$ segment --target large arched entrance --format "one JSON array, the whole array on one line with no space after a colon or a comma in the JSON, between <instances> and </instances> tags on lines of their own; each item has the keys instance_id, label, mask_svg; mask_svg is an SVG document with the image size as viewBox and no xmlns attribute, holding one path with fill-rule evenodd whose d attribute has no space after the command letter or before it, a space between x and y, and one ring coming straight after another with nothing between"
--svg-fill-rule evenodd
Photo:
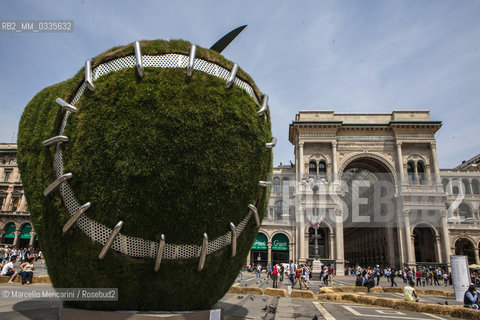
<instances>
[{"instance_id":1,"label":"large arched entrance","mask_svg":"<svg viewBox=\"0 0 480 320\"><path fill-rule=\"evenodd\" d=\"M474 245L469 239L463 238L459 238L455 243L455 254L458 255L463 255L467 256L468 260L468 264L475 264L475 258Z\"/></svg>"},{"instance_id":2,"label":"large arched entrance","mask_svg":"<svg viewBox=\"0 0 480 320\"><path fill-rule=\"evenodd\" d=\"M28 248L30 243L31 233L32 229L32 225L30 223L26 223L22 225L20 234L17 246L19 249Z\"/></svg>"},{"instance_id":3,"label":"large arched entrance","mask_svg":"<svg viewBox=\"0 0 480 320\"><path fill-rule=\"evenodd\" d=\"M394 198L395 190L395 179L386 163L381 159L367 155L353 159L342 169L342 177L343 189L346 189L342 198L344 205L343 212L344 220L343 224L344 230L344 254L346 266L360 265L365 266L398 266L402 263L399 258L398 237L398 230L396 226L396 202Z\"/></svg>"},{"instance_id":4,"label":"large arched entrance","mask_svg":"<svg viewBox=\"0 0 480 320\"><path fill-rule=\"evenodd\" d=\"M282 233L278 233L273 236L272 241L272 248L271 246L272 254L272 265L283 263L289 263L290 258L289 255L289 240L287 236Z\"/></svg>"},{"instance_id":5,"label":"large arched entrance","mask_svg":"<svg viewBox=\"0 0 480 320\"><path fill-rule=\"evenodd\" d=\"M331 259L330 257L329 242L330 232L328 228L321 225L320 226L315 234L315 228L311 227L308 229L309 239L309 246L308 250L310 259L319 259L323 261L326 260Z\"/></svg>"},{"instance_id":6,"label":"large arched entrance","mask_svg":"<svg viewBox=\"0 0 480 320\"><path fill-rule=\"evenodd\" d=\"M266 267L268 262L268 248L267 246L268 240L266 235L262 233L258 233L251 249L250 263L253 267L253 265L261 264L263 266L261 267Z\"/></svg>"},{"instance_id":7,"label":"large arched entrance","mask_svg":"<svg viewBox=\"0 0 480 320\"><path fill-rule=\"evenodd\" d=\"M12 222L9 223L5 225L4 230L3 243L6 244L13 244L15 236L15 232L16 228L15 224Z\"/></svg>"},{"instance_id":8,"label":"large arched entrance","mask_svg":"<svg viewBox=\"0 0 480 320\"><path fill-rule=\"evenodd\" d=\"M414 241L415 257L417 264L420 264L430 262L438 263L439 261L438 255L435 246L436 239L435 232L430 226L424 225L419 225L414 228L413 233Z\"/></svg>"}]
</instances>

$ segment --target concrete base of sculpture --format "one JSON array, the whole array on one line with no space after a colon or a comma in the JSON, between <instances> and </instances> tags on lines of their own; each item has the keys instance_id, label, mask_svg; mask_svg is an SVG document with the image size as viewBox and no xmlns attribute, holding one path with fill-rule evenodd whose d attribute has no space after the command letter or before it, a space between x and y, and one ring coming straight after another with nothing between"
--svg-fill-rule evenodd
<instances>
[{"instance_id":1,"label":"concrete base of sculpture","mask_svg":"<svg viewBox=\"0 0 480 320\"><path fill-rule=\"evenodd\" d=\"M157 319L180 320L224 320L223 309L217 309L197 311L173 312L148 312L126 311L101 311L87 310L68 308L62 308L60 312L60 320L82 320L86 319L93 320L148 320Z\"/></svg>"},{"instance_id":2,"label":"concrete base of sculpture","mask_svg":"<svg viewBox=\"0 0 480 320\"><path fill-rule=\"evenodd\" d=\"M322 271L322 264L320 260L314 260L312 263L312 269L311 273L312 275L312 279L318 280L319 279L320 279Z\"/></svg>"}]
</instances>

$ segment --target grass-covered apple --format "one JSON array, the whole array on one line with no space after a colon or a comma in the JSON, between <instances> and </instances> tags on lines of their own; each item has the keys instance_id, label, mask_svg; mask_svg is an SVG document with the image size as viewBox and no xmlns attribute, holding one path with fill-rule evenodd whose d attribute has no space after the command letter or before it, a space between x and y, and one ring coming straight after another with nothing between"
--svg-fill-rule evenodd
<instances>
[{"instance_id":1,"label":"grass-covered apple","mask_svg":"<svg viewBox=\"0 0 480 320\"><path fill-rule=\"evenodd\" d=\"M124 221L119 235L159 244L163 234L167 245L188 245L201 246L205 232L210 243L230 232L229 224L239 225L249 214L248 204L255 204L261 220L267 204L267 189L259 185L259 181L266 180L271 169L272 153L265 145L272 140L269 114L258 115L263 96L249 76L239 68L236 78L248 84L253 90L249 93L237 84L225 89L225 77L195 69L189 77L185 68L148 66L149 57L171 54L189 56L191 44L182 40L140 42L145 69L142 77L134 66L103 74L94 80L94 90L85 89L77 102L72 100L84 84L84 68L70 79L42 90L27 105L21 119L18 137L18 160L32 221L37 233L54 287L82 287L119 288L118 302L68 302L69 306L91 309L127 310L192 310L208 308L221 298L232 284L245 261L258 229L253 216L238 235L236 253L232 258L232 246L224 246L207 255L202 269L198 272L199 258L177 259L163 257L158 271L154 270L156 257L141 257L110 249L102 260L98 257L104 245L82 230L77 221L65 234L62 230L72 216L60 191L68 184L79 204L90 202L91 206L82 214L91 221L112 229L120 221ZM135 59L134 45L114 48L92 59L92 68L130 56ZM212 50L197 48L195 62L204 61L231 71L234 64ZM71 178L45 197L43 191L60 175L54 164L59 147L63 157L63 172L73 174ZM69 141L42 147L43 141L61 134L68 137ZM76 113L67 111L56 102L58 97L76 107Z\"/></svg>"}]
</instances>

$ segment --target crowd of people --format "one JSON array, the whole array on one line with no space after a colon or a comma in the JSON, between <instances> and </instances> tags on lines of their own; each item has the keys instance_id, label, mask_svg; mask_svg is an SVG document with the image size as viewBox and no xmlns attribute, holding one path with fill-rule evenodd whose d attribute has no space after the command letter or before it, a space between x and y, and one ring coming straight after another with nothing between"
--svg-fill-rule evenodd
<instances>
[{"instance_id":1,"label":"crowd of people","mask_svg":"<svg viewBox=\"0 0 480 320\"><path fill-rule=\"evenodd\" d=\"M273 288L278 288L280 283L284 282L285 278L288 279L288 284L294 289L298 283L299 287L301 290L310 288L310 283L312 268L309 264L295 264L291 259L289 263L280 263L273 265L269 264L264 268L261 264L253 265L248 265L243 269L240 272L239 276L241 276L243 271L255 272L256 277L261 277L262 272L266 273L267 283L271 279L273 284ZM320 276L325 285L332 285L332 279L335 273L333 266L327 265L324 265Z\"/></svg>"},{"instance_id":2,"label":"crowd of people","mask_svg":"<svg viewBox=\"0 0 480 320\"><path fill-rule=\"evenodd\" d=\"M356 276L356 286L378 286L382 277L385 277L392 287L397 286L396 279L400 278L406 285L413 281L416 285L425 287L426 285L435 286L448 286L451 282L451 274L439 267L419 267L417 270L408 268L404 268L400 270L397 270L393 268L380 268L378 264L373 268L369 267L365 268L358 266L355 268L350 267L346 269L346 274Z\"/></svg>"},{"instance_id":3,"label":"crowd of people","mask_svg":"<svg viewBox=\"0 0 480 320\"><path fill-rule=\"evenodd\" d=\"M17 276L21 276L22 280L22 285L27 284L31 284L33 280L34 262L38 261L42 262L42 255L41 251L35 252L32 246L20 250L14 247L0 246L0 275L10 277L8 282L9 284L14 283L14 281ZM18 268L14 267L18 261Z\"/></svg>"}]
</instances>

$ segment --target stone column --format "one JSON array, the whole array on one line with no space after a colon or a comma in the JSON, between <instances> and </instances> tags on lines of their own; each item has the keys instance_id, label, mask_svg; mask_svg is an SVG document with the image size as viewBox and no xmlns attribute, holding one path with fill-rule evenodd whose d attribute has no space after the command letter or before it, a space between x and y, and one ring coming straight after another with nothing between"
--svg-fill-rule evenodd
<instances>
[{"instance_id":1,"label":"stone column","mask_svg":"<svg viewBox=\"0 0 480 320\"><path fill-rule=\"evenodd\" d=\"M14 232L15 238L14 236L13 246L16 247L17 245L18 240L20 235L20 230L19 232L18 230Z\"/></svg>"},{"instance_id":2,"label":"stone column","mask_svg":"<svg viewBox=\"0 0 480 320\"><path fill-rule=\"evenodd\" d=\"M34 232L30 232L30 237L29 246L33 246L34 241L35 239L36 233Z\"/></svg>"},{"instance_id":3,"label":"stone column","mask_svg":"<svg viewBox=\"0 0 480 320\"><path fill-rule=\"evenodd\" d=\"M430 145L433 161L432 165L435 173L435 181L437 185L442 183L441 182L440 175L440 171L438 165L438 161L436 148L436 144L435 142L431 142Z\"/></svg>"},{"instance_id":4,"label":"stone column","mask_svg":"<svg viewBox=\"0 0 480 320\"><path fill-rule=\"evenodd\" d=\"M11 209L11 193L8 193L5 199L4 206L3 210L6 211L10 211Z\"/></svg>"},{"instance_id":5,"label":"stone column","mask_svg":"<svg viewBox=\"0 0 480 320\"><path fill-rule=\"evenodd\" d=\"M21 211L26 211L26 199L24 194L23 193L19 204L18 210Z\"/></svg>"},{"instance_id":6,"label":"stone column","mask_svg":"<svg viewBox=\"0 0 480 320\"><path fill-rule=\"evenodd\" d=\"M454 194L453 193L453 187L451 181L453 180L450 178L447 180L449 181L447 185L448 188L447 193L450 195Z\"/></svg>"},{"instance_id":7,"label":"stone column","mask_svg":"<svg viewBox=\"0 0 480 320\"><path fill-rule=\"evenodd\" d=\"M469 178L468 181L468 186L470 194L473 194L472 182L472 178Z\"/></svg>"},{"instance_id":8,"label":"stone column","mask_svg":"<svg viewBox=\"0 0 480 320\"><path fill-rule=\"evenodd\" d=\"M268 255L267 253L268 258L267 259L267 263L273 264L272 263L272 244L273 243L269 242L267 244L267 249Z\"/></svg>"},{"instance_id":9,"label":"stone column","mask_svg":"<svg viewBox=\"0 0 480 320\"><path fill-rule=\"evenodd\" d=\"M333 181L336 181L338 179L337 164L337 142L335 141L336 142L332 142L332 169L333 173L332 175Z\"/></svg>"},{"instance_id":10,"label":"stone column","mask_svg":"<svg viewBox=\"0 0 480 320\"><path fill-rule=\"evenodd\" d=\"M404 223L405 241L407 256L407 266L412 267L415 263L414 251L412 239L412 235L410 225L410 221L409 217L410 213L410 210L405 210L404 213Z\"/></svg>"},{"instance_id":11,"label":"stone column","mask_svg":"<svg viewBox=\"0 0 480 320\"><path fill-rule=\"evenodd\" d=\"M435 247L437 256L437 260L440 264L443 260L444 261L442 254L441 243L440 236L435 235Z\"/></svg>"},{"instance_id":12,"label":"stone column","mask_svg":"<svg viewBox=\"0 0 480 320\"><path fill-rule=\"evenodd\" d=\"M397 145L397 157L399 176L399 189L403 185L404 175L403 167L404 168L403 162L402 147L401 149L402 144L401 142L397 142L396 147Z\"/></svg>"},{"instance_id":13,"label":"stone column","mask_svg":"<svg viewBox=\"0 0 480 320\"><path fill-rule=\"evenodd\" d=\"M415 184L419 184L418 168L418 162L416 161L414 161L414 178Z\"/></svg>"},{"instance_id":14,"label":"stone column","mask_svg":"<svg viewBox=\"0 0 480 320\"><path fill-rule=\"evenodd\" d=\"M403 223L404 225L403 216L404 215L403 208L403 202L402 195L399 195L396 199L395 203L396 217L396 221L397 233L398 255L399 267L403 267L403 265L406 261L405 247L404 240Z\"/></svg>"},{"instance_id":15,"label":"stone column","mask_svg":"<svg viewBox=\"0 0 480 320\"><path fill-rule=\"evenodd\" d=\"M461 192L464 196L466 193L466 185L464 184L462 179L459 179L460 183L460 194Z\"/></svg>"},{"instance_id":16,"label":"stone column","mask_svg":"<svg viewBox=\"0 0 480 320\"><path fill-rule=\"evenodd\" d=\"M331 231L329 234L329 255L328 255L331 260L335 259L334 256L334 235Z\"/></svg>"},{"instance_id":17,"label":"stone column","mask_svg":"<svg viewBox=\"0 0 480 320\"><path fill-rule=\"evenodd\" d=\"M295 161L295 172L297 184L301 181L300 174L299 169L300 171L300 164L299 153L300 155L299 149L299 145L298 140L297 142L294 149Z\"/></svg>"},{"instance_id":18,"label":"stone column","mask_svg":"<svg viewBox=\"0 0 480 320\"><path fill-rule=\"evenodd\" d=\"M290 242L289 245L289 259L288 263L291 260L295 261L294 258L295 243Z\"/></svg>"},{"instance_id":19,"label":"stone column","mask_svg":"<svg viewBox=\"0 0 480 320\"><path fill-rule=\"evenodd\" d=\"M393 266L397 265L396 257L395 252L394 242L393 231L393 227L391 226L389 226L386 231L387 235L387 250L389 250L385 253L388 255L388 259L389 265L393 267Z\"/></svg>"},{"instance_id":20,"label":"stone column","mask_svg":"<svg viewBox=\"0 0 480 320\"><path fill-rule=\"evenodd\" d=\"M303 150L304 144L303 142L299 142L299 178L298 178L300 182L303 178L304 174L304 167L303 154Z\"/></svg>"},{"instance_id":21,"label":"stone column","mask_svg":"<svg viewBox=\"0 0 480 320\"><path fill-rule=\"evenodd\" d=\"M326 180L330 183L331 183L335 180L334 179L332 172L333 172L332 165L329 163L327 163L326 166ZM319 168L317 166L318 170L319 172ZM318 172L318 177L320 176Z\"/></svg>"},{"instance_id":22,"label":"stone column","mask_svg":"<svg viewBox=\"0 0 480 320\"><path fill-rule=\"evenodd\" d=\"M427 182L428 185L432 185L433 184L432 181L431 171L430 173L431 168L430 164L426 164L425 166L425 170L426 174Z\"/></svg>"},{"instance_id":23,"label":"stone column","mask_svg":"<svg viewBox=\"0 0 480 320\"><path fill-rule=\"evenodd\" d=\"M478 247L475 246L474 250L475 258L475 264L480 264L479 254L479 250Z\"/></svg>"},{"instance_id":24,"label":"stone column","mask_svg":"<svg viewBox=\"0 0 480 320\"><path fill-rule=\"evenodd\" d=\"M305 263L307 258L310 258L309 253L309 235L308 228L304 234L304 242L306 245L304 247L304 263Z\"/></svg>"},{"instance_id":25,"label":"stone column","mask_svg":"<svg viewBox=\"0 0 480 320\"><path fill-rule=\"evenodd\" d=\"M344 250L343 227L343 214L342 209L335 209L336 216L335 214L336 219L335 224L335 241L336 253L335 257L336 261L336 275L344 275Z\"/></svg>"},{"instance_id":26,"label":"stone column","mask_svg":"<svg viewBox=\"0 0 480 320\"><path fill-rule=\"evenodd\" d=\"M302 206L300 209L301 213L299 218L297 230L298 230L297 235L298 233L298 242L299 248L298 259L297 263L304 263L306 260L304 254L305 240L304 242L305 226L306 228L304 219L305 215L305 210Z\"/></svg>"},{"instance_id":27,"label":"stone column","mask_svg":"<svg viewBox=\"0 0 480 320\"><path fill-rule=\"evenodd\" d=\"M442 223L441 233L443 241L442 245L443 245L444 258L443 262L449 266L450 266L450 262L449 259L451 254L449 233L447 219L447 213L446 209L441 211L441 225Z\"/></svg>"}]
</instances>

